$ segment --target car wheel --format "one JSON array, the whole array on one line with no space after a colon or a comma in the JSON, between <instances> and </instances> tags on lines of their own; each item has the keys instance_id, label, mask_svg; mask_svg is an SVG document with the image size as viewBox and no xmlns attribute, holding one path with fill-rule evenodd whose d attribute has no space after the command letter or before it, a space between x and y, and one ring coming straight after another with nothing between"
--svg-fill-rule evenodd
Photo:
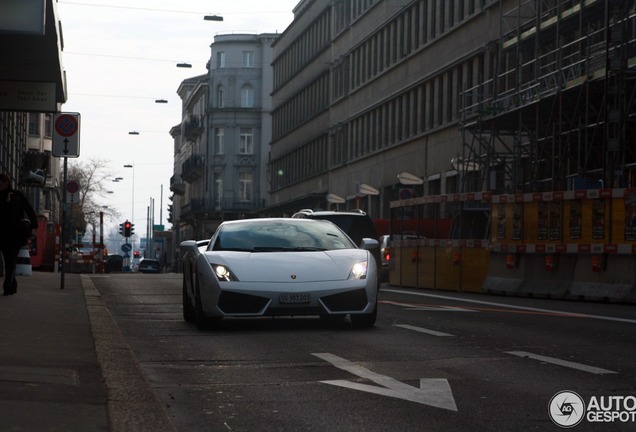
<instances>
[{"instance_id":1,"label":"car wheel","mask_svg":"<svg viewBox=\"0 0 636 432\"><path fill-rule=\"evenodd\" d=\"M358 327L372 327L375 325L377 317L377 300L375 306L371 313L365 314L350 314L350 318L353 324Z\"/></svg>"},{"instance_id":2,"label":"car wheel","mask_svg":"<svg viewBox=\"0 0 636 432\"><path fill-rule=\"evenodd\" d=\"M183 294L183 317L186 322L193 322L195 318L194 312L194 308L193 308L188 296L185 275L184 273L183 280L183 290L182 288Z\"/></svg>"}]
</instances>

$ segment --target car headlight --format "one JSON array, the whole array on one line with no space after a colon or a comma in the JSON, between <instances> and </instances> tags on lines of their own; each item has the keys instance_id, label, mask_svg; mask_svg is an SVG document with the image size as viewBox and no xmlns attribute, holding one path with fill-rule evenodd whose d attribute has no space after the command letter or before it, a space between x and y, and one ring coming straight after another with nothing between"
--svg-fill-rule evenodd
<instances>
[{"instance_id":1,"label":"car headlight","mask_svg":"<svg viewBox=\"0 0 636 432\"><path fill-rule=\"evenodd\" d=\"M351 271L350 278L355 279L365 279L367 275L367 271L368 263L367 261L362 261L354 264Z\"/></svg>"},{"instance_id":2,"label":"car headlight","mask_svg":"<svg viewBox=\"0 0 636 432\"><path fill-rule=\"evenodd\" d=\"M212 267L216 276L219 281L238 281L235 275L231 272L229 268L223 265L212 264Z\"/></svg>"}]
</instances>

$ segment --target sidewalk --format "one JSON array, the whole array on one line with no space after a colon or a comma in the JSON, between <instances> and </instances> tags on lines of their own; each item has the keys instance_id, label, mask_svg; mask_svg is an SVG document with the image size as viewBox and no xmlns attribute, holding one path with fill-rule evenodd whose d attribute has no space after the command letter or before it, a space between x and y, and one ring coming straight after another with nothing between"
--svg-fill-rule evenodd
<instances>
[{"instance_id":1,"label":"sidewalk","mask_svg":"<svg viewBox=\"0 0 636 432\"><path fill-rule=\"evenodd\" d=\"M67 432L118 431L153 431L174 430L157 398L143 376L134 355L123 339L120 331L90 279L91 275L65 274L65 287L62 291L60 274L34 271L32 276L18 276L17 295L0 296L0 431L63 431Z\"/></svg>"}]
</instances>

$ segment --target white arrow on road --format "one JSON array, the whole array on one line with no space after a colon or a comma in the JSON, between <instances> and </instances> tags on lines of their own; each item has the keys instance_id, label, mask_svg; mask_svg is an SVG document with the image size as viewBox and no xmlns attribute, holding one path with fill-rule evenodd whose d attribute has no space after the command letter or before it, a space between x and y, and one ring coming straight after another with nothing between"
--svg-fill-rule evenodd
<instances>
[{"instance_id":1,"label":"white arrow on road","mask_svg":"<svg viewBox=\"0 0 636 432\"><path fill-rule=\"evenodd\" d=\"M329 353L313 353L313 355L322 359L341 369L365 379L371 380L382 387L357 383L345 380L338 380L320 381L323 383L372 393L401 399L452 411L458 411L456 406L449 383L446 379L426 378L420 379L420 389L403 383L390 377L379 374L357 365L345 359Z\"/></svg>"}]
</instances>

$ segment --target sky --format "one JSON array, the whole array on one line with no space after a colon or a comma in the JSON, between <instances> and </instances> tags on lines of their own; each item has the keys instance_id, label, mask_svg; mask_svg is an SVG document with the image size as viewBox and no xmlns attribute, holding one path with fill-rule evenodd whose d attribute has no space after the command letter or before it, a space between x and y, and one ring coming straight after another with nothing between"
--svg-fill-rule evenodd
<instances>
[{"instance_id":1,"label":"sky","mask_svg":"<svg viewBox=\"0 0 636 432\"><path fill-rule=\"evenodd\" d=\"M293 20L293 10L300 0L180 0L58 0L58 15L62 24L63 44L62 60L67 79L67 101L62 107L62 112L80 113L80 157L75 162L85 163L90 159L104 161L106 172L124 179L105 185L110 192L103 204L119 211L122 220L105 220L105 233L126 219L134 221L136 234L146 233L148 209L152 198L155 207L154 222L169 228L167 207L170 203L170 178L173 174L173 140L169 133L170 129L181 122L181 101L176 92L183 79L205 74L214 36L220 34L244 33L253 34L283 32ZM220 15L224 21L204 21L204 15ZM193 68L177 68L177 63L189 63ZM169 103L155 103L160 98Z\"/></svg>"}]
</instances>

